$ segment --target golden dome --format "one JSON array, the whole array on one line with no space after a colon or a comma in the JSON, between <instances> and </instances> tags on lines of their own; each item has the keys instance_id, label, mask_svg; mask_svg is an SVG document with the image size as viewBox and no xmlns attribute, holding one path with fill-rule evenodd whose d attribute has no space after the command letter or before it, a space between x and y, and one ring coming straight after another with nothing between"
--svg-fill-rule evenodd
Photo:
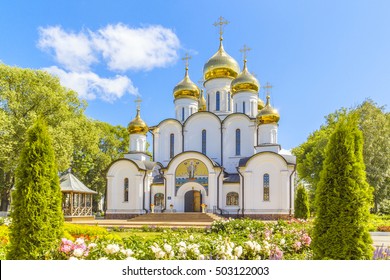
<instances>
[{"instance_id":1,"label":"golden dome","mask_svg":"<svg viewBox=\"0 0 390 280\"><path fill-rule=\"evenodd\" d=\"M205 111L207 110L206 103L206 99L205 99L203 94L203 90L201 90L201 92L198 102L198 109L199 113L201 111Z\"/></svg>"},{"instance_id":2,"label":"golden dome","mask_svg":"<svg viewBox=\"0 0 390 280\"><path fill-rule=\"evenodd\" d=\"M224 50L222 42L222 37L220 40L220 46L218 50L209 60L204 66L203 70L205 82L212 79L219 78L229 78L233 79L237 77L240 69L238 63L229 55Z\"/></svg>"},{"instance_id":3,"label":"golden dome","mask_svg":"<svg viewBox=\"0 0 390 280\"><path fill-rule=\"evenodd\" d=\"M140 109L137 109L137 113L135 118L129 123L128 128L128 132L131 134L141 134L146 135L149 129L145 122L141 119L140 114Z\"/></svg>"},{"instance_id":4,"label":"golden dome","mask_svg":"<svg viewBox=\"0 0 390 280\"><path fill-rule=\"evenodd\" d=\"M195 100L199 100L200 91L197 85L190 80L188 73L188 67L186 67L185 77L176 85L173 91L173 94L175 99L184 98L190 98Z\"/></svg>"},{"instance_id":5,"label":"golden dome","mask_svg":"<svg viewBox=\"0 0 390 280\"><path fill-rule=\"evenodd\" d=\"M273 108L270 104L270 97L268 94L267 99L267 103L265 107L258 113L257 118L257 122L259 125L262 124L278 123L280 116L276 109Z\"/></svg>"},{"instance_id":6,"label":"golden dome","mask_svg":"<svg viewBox=\"0 0 390 280\"><path fill-rule=\"evenodd\" d=\"M248 91L256 93L258 93L258 92L260 85L258 81L247 69L246 63L246 59L245 58L243 69L241 73L232 81L231 86L232 95L236 94L236 93L244 91Z\"/></svg>"},{"instance_id":7,"label":"golden dome","mask_svg":"<svg viewBox=\"0 0 390 280\"><path fill-rule=\"evenodd\" d=\"M262 110L265 106L264 101L259 98L258 99L258 111Z\"/></svg>"}]
</instances>

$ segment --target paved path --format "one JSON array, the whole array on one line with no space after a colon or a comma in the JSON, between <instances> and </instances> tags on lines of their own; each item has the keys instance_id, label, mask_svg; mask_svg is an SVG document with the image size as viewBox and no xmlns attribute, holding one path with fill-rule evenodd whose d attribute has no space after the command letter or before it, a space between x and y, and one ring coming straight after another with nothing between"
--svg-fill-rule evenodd
<instances>
[{"instance_id":1,"label":"paved path","mask_svg":"<svg viewBox=\"0 0 390 280\"><path fill-rule=\"evenodd\" d=\"M372 232L371 235L373 240L374 246L380 246L384 245L384 247L390 247L390 233L386 232L388 233L376 232Z\"/></svg>"}]
</instances>

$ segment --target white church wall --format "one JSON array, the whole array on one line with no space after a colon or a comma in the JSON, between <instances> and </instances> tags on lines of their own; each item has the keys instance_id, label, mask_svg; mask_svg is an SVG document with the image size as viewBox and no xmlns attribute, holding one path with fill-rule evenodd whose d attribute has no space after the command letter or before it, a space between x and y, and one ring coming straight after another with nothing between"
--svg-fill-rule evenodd
<instances>
[{"instance_id":1,"label":"white church wall","mask_svg":"<svg viewBox=\"0 0 390 280\"><path fill-rule=\"evenodd\" d=\"M162 163L165 167L171 159L170 154L170 144L171 134L175 135L174 136L174 156L182 152L182 136L181 125L177 121L171 120L167 120L159 124L159 128L157 132L155 132L155 157L154 161Z\"/></svg>"},{"instance_id":2,"label":"white church wall","mask_svg":"<svg viewBox=\"0 0 390 280\"><path fill-rule=\"evenodd\" d=\"M242 198L241 189L239 183L233 184L234 183L230 183L228 184L224 184L222 188L222 203L220 206L220 208L224 209L232 213L233 214L237 214L237 212L236 211L241 208L241 204ZM239 193L238 194L238 205L228 205L227 202L227 194L231 192Z\"/></svg>"},{"instance_id":3,"label":"white church wall","mask_svg":"<svg viewBox=\"0 0 390 280\"><path fill-rule=\"evenodd\" d=\"M245 213L250 214L250 213L259 214L267 213L272 214L289 214L289 178L291 171L286 162L278 155L271 153L263 153L256 156L249 161L246 167L241 169L245 180L244 193L245 191ZM264 201L264 191L263 178L264 174L269 174L270 183L269 192L269 201Z\"/></svg>"},{"instance_id":4,"label":"white church wall","mask_svg":"<svg viewBox=\"0 0 390 280\"><path fill-rule=\"evenodd\" d=\"M198 102L199 101L188 98L182 98L178 99L175 99L174 104L175 102L175 115L177 120L181 122L184 122L187 118L193 114L198 111Z\"/></svg>"},{"instance_id":5,"label":"white church wall","mask_svg":"<svg viewBox=\"0 0 390 280\"><path fill-rule=\"evenodd\" d=\"M221 129L220 131L221 124L219 120L216 116L211 114L207 112L199 112L188 119L184 125L184 140L185 138L184 149L186 151L195 151L202 152L202 131L206 129L206 155L215 161L221 164Z\"/></svg>"},{"instance_id":6,"label":"white church wall","mask_svg":"<svg viewBox=\"0 0 390 280\"><path fill-rule=\"evenodd\" d=\"M243 113L253 118L256 117L256 116L258 112L257 108L258 100L257 94L252 92L239 92L234 95L233 100L234 112Z\"/></svg>"},{"instance_id":7,"label":"white church wall","mask_svg":"<svg viewBox=\"0 0 390 280\"><path fill-rule=\"evenodd\" d=\"M256 141L256 126L255 121L251 120L245 115L240 114L236 114L228 117L224 120L223 125L223 164L227 173L237 173L236 167L238 166L238 163L241 158L246 157L252 156L255 152L254 148ZM236 130L240 128L240 154L236 156Z\"/></svg>"},{"instance_id":8,"label":"white church wall","mask_svg":"<svg viewBox=\"0 0 390 280\"><path fill-rule=\"evenodd\" d=\"M107 214L129 214L134 213L138 214L142 211L143 191L143 181L144 173L138 170L137 166L133 163L127 160L119 160L111 166L107 175ZM124 190L126 177L128 180L128 201L125 201L125 194Z\"/></svg>"}]
</instances>

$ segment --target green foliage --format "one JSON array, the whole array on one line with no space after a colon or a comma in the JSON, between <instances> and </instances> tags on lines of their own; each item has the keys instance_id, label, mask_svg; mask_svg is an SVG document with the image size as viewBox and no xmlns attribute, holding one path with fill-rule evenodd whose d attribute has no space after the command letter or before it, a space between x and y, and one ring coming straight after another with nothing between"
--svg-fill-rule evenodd
<instances>
[{"instance_id":1,"label":"green foliage","mask_svg":"<svg viewBox=\"0 0 390 280\"><path fill-rule=\"evenodd\" d=\"M371 238L368 232L368 223L371 194L371 190L366 180L363 158L363 141L362 132L358 130L356 119L350 117L340 120L329 140L326 150L324 165L320 181L317 187L316 199L317 215L314 225L313 240L313 250L315 259L340 259L344 260L355 259L371 259L373 251L372 242Z\"/></svg>"},{"instance_id":2,"label":"green foliage","mask_svg":"<svg viewBox=\"0 0 390 280\"><path fill-rule=\"evenodd\" d=\"M366 169L367 182L374 187L374 212L377 212L380 202L385 199L390 199L390 157L384 155L390 154L390 114L385 112L385 108L378 106L373 100L368 99L358 106L349 110L343 108L331 114L326 117L326 123L308 137L306 141L299 146L293 149L293 153L297 158L297 169L299 178L309 184L309 192L310 200L313 201L317 186L320 180L320 173L323 168L325 153L325 148L329 140L329 138L340 118L347 116L354 115L358 115L358 125L363 134L364 141L363 148L363 156ZM311 204L311 211L315 210L314 204Z\"/></svg>"},{"instance_id":3,"label":"green foliage","mask_svg":"<svg viewBox=\"0 0 390 280\"><path fill-rule=\"evenodd\" d=\"M51 252L56 249L59 240L63 233L63 216L61 206L61 202L62 196L60 188L54 152L51 139L44 121L39 117L36 122L27 132L27 140L24 145L16 173L15 191L13 193L13 200L11 216L12 220L10 228L10 237L11 245L7 259L47 259Z\"/></svg>"},{"instance_id":4,"label":"green foliage","mask_svg":"<svg viewBox=\"0 0 390 280\"><path fill-rule=\"evenodd\" d=\"M72 240L77 238L82 237L88 240L94 239L108 235L109 233L106 228L103 228L98 226L82 225L68 223L64 223L64 232L69 235L72 236Z\"/></svg>"},{"instance_id":5,"label":"green foliage","mask_svg":"<svg viewBox=\"0 0 390 280\"><path fill-rule=\"evenodd\" d=\"M295 204L295 210L294 217L298 219L302 219L306 220L310 217L310 213L308 195L304 186L303 185L299 185L296 191Z\"/></svg>"},{"instance_id":6,"label":"green foliage","mask_svg":"<svg viewBox=\"0 0 390 280\"><path fill-rule=\"evenodd\" d=\"M390 215L390 199L385 199L384 201L383 199L379 205L379 212L382 214L386 215Z\"/></svg>"}]
</instances>

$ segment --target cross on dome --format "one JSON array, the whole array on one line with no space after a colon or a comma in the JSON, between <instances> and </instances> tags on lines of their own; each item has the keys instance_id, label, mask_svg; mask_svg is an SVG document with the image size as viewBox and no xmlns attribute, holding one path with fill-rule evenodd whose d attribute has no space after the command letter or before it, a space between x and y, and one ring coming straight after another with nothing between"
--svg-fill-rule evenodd
<instances>
[{"instance_id":1,"label":"cross on dome","mask_svg":"<svg viewBox=\"0 0 390 280\"><path fill-rule=\"evenodd\" d=\"M242 54L243 52L244 60L246 60L247 56L247 52L248 52L252 49L248 47L244 44L243 48L239 50Z\"/></svg>"},{"instance_id":2,"label":"cross on dome","mask_svg":"<svg viewBox=\"0 0 390 280\"><path fill-rule=\"evenodd\" d=\"M219 26L219 30L220 38L221 42L223 39L222 37L223 33L223 25L225 25L229 24L229 22L221 16L220 16L218 20L219 20L219 22L215 22L213 25L217 27L218 26Z\"/></svg>"},{"instance_id":3,"label":"cross on dome","mask_svg":"<svg viewBox=\"0 0 390 280\"><path fill-rule=\"evenodd\" d=\"M189 61L192 57L188 55L188 52L187 54L186 52L185 57L182 58L183 62L184 60L185 62L186 69L188 69L189 63Z\"/></svg>"},{"instance_id":4,"label":"cross on dome","mask_svg":"<svg viewBox=\"0 0 390 280\"><path fill-rule=\"evenodd\" d=\"M273 87L268 81L265 86L262 87L266 90L266 93L268 97L269 95L269 90Z\"/></svg>"},{"instance_id":5,"label":"cross on dome","mask_svg":"<svg viewBox=\"0 0 390 280\"><path fill-rule=\"evenodd\" d=\"M137 110L140 110L141 103L142 101L140 97L141 96L137 96L137 98L134 102L138 105L136 105Z\"/></svg>"}]
</instances>

